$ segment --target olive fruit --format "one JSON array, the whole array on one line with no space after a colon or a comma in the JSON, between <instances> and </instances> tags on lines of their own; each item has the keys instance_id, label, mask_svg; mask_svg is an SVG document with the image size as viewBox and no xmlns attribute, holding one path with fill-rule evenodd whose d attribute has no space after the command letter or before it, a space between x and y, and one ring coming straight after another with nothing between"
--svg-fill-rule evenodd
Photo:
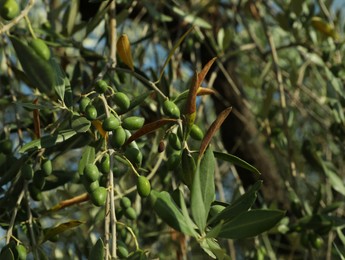
<instances>
[{"instance_id":1,"label":"olive fruit","mask_svg":"<svg viewBox=\"0 0 345 260\"><path fill-rule=\"evenodd\" d=\"M212 205L210 209L210 214L213 218L215 216L225 209L225 206L216 204L217 205Z\"/></svg>"},{"instance_id":2,"label":"olive fruit","mask_svg":"<svg viewBox=\"0 0 345 260\"><path fill-rule=\"evenodd\" d=\"M82 97L80 101L80 106L79 104L80 111L84 113L86 109L86 108L90 103L91 102L90 98L86 97Z\"/></svg>"},{"instance_id":3,"label":"olive fruit","mask_svg":"<svg viewBox=\"0 0 345 260\"><path fill-rule=\"evenodd\" d=\"M99 181L97 179L96 181L89 183L88 182L88 187L86 187L86 188L88 192L92 192L98 188L100 187Z\"/></svg>"},{"instance_id":4,"label":"olive fruit","mask_svg":"<svg viewBox=\"0 0 345 260\"><path fill-rule=\"evenodd\" d=\"M119 240L117 242L117 255L121 258L127 258L129 254L127 247L125 243Z\"/></svg>"},{"instance_id":5,"label":"olive fruit","mask_svg":"<svg viewBox=\"0 0 345 260\"><path fill-rule=\"evenodd\" d=\"M132 147L128 147L125 151L125 155L128 160L133 164L137 166L140 166L142 162L142 154L140 150L136 148Z\"/></svg>"},{"instance_id":6,"label":"olive fruit","mask_svg":"<svg viewBox=\"0 0 345 260\"><path fill-rule=\"evenodd\" d=\"M121 198L120 202L120 206L125 209L130 207L131 205L131 201L127 196L126 198L125 196Z\"/></svg>"},{"instance_id":7,"label":"olive fruit","mask_svg":"<svg viewBox=\"0 0 345 260\"><path fill-rule=\"evenodd\" d=\"M124 213L127 218L131 220L135 220L137 218L137 214L134 208L133 207L130 207L126 208L126 209Z\"/></svg>"},{"instance_id":8,"label":"olive fruit","mask_svg":"<svg viewBox=\"0 0 345 260\"><path fill-rule=\"evenodd\" d=\"M181 117L180 116L180 111L177 105L173 102L169 100L165 100L162 107L164 114L170 117L177 118Z\"/></svg>"},{"instance_id":9,"label":"olive fruit","mask_svg":"<svg viewBox=\"0 0 345 260\"><path fill-rule=\"evenodd\" d=\"M83 170L84 176L88 181L93 182L99 179L100 175L100 174L96 165L92 164L87 164Z\"/></svg>"},{"instance_id":10,"label":"olive fruit","mask_svg":"<svg viewBox=\"0 0 345 260\"><path fill-rule=\"evenodd\" d=\"M122 127L118 127L113 131L111 136L110 139L110 144L115 148L119 148L125 143L126 139L126 132Z\"/></svg>"},{"instance_id":11,"label":"olive fruit","mask_svg":"<svg viewBox=\"0 0 345 260\"><path fill-rule=\"evenodd\" d=\"M165 151L165 144L163 140L162 139L159 143L158 148L158 153L161 153Z\"/></svg>"},{"instance_id":12,"label":"olive fruit","mask_svg":"<svg viewBox=\"0 0 345 260\"><path fill-rule=\"evenodd\" d=\"M196 169L196 166L195 161L191 154L189 153L187 149L184 149L182 153L182 157L181 161L182 171L180 177L183 183L187 185L189 188L192 185Z\"/></svg>"},{"instance_id":13,"label":"olive fruit","mask_svg":"<svg viewBox=\"0 0 345 260\"><path fill-rule=\"evenodd\" d=\"M168 170L173 170L177 168L181 162L181 154L177 152L173 153L168 157L167 163L167 166Z\"/></svg>"},{"instance_id":14,"label":"olive fruit","mask_svg":"<svg viewBox=\"0 0 345 260\"><path fill-rule=\"evenodd\" d=\"M107 196L107 189L103 187L100 186L91 192L90 196L92 203L96 206L101 206L105 205Z\"/></svg>"},{"instance_id":15,"label":"olive fruit","mask_svg":"<svg viewBox=\"0 0 345 260\"><path fill-rule=\"evenodd\" d=\"M130 106L130 101L128 97L125 93L121 92L117 92L113 97L114 103L122 110L126 111Z\"/></svg>"},{"instance_id":16,"label":"olive fruit","mask_svg":"<svg viewBox=\"0 0 345 260\"><path fill-rule=\"evenodd\" d=\"M13 145L11 140L9 139L4 139L6 140L1 140L0 143L0 152L4 153L5 154L10 154L12 151Z\"/></svg>"},{"instance_id":17,"label":"olive fruit","mask_svg":"<svg viewBox=\"0 0 345 260\"><path fill-rule=\"evenodd\" d=\"M142 127L144 124L145 119L142 117L134 116L130 116L132 117L125 118L122 123L122 127L128 130L136 130Z\"/></svg>"},{"instance_id":18,"label":"olive fruit","mask_svg":"<svg viewBox=\"0 0 345 260\"><path fill-rule=\"evenodd\" d=\"M106 131L110 131L114 130L118 127L120 126L120 121L112 115L111 115L105 119L104 120L102 124L102 128Z\"/></svg>"},{"instance_id":19,"label":"olive fruit","mask_svg":"<svg viewBox=\"0 0 345 260\"><path fill-rule=\"evenodd\" d=\"M31 197L32 197L33 200L38 201L42 200L42 194L40 190L36 187L35 186L33 183L30 183L28 187L29 192Z\"/></svg>"},{"instance_id":20,"label":"olive fruit","mask_svg":"<svg viewBox=\"0 0 345 260\"><path fill-rule=\"evenodd\" d=\"M105 93L108 88L108 84L103 80L100 80L96 82L95 90L99 93L101 94Z\"/></svg>"},{"instance_id":21,"label":"olive fruit","mask_svg":"<svg viewBox=\"0 0 345 260\"><path fill-rule=\"evenodd\" d=\"M95 107L96 106L94 106L91 104L89 104L85 109L85 115L87 119L91 120L95 120L97 117L97 111Z\"/></svg>"},{"instance_id":22,"label":"olive fruit","mask_svg":"<svg viewBox=\"0 0 345 260\"><path fill-rule=\"evenodd\" d=\"M16 259L21 260L25 260L27 256L27 252L26 248L22 244L18 244L15 248L14 253L13 251L15 258Z\"/></svg>"},{"instance_id":23,"label":"olive fruit","mask_svg":"<svg viewBox=\"0 0 345 260\"><path fill-rule=\"evenodd\" d=\"M108 174L110 171L110 156L107 152L102 158L100 163L99 166L100 171L104 174Z\"/></svg>"},{"instance_id":24,"label":"olive fruit","mask_svg":"<svg viewBox=\"0 0 345 260\"><path fill-rule=\"evenodd\" d=\"M49 176L52 172L52 164L51 160L47 159L43 159L45 160L42 160L41 165L41 169L43 172L45 176Z\"/></svg>"},{"instance_id":25,"label":"olive fruit","mask_svg":"<svg viewBox=\"0 0 345 260\"><path fill-rule=\"evenodd\" d=\"M37 38L35 39L34 39L29 42L29 46L35 51L35 53L43 59L48 61L50 59L51 55L49 47L46 44L43 40Z\"/></svg>"},{"instance_id":26,"label":"olive fruit","mask_svg":"<svg viewBox=\"0 0 345 260\"><path fill-rule=\"evenodd\" d=\"M4 19L9 21L16 17L19 13L20 10L19 7L18 3L14 0L4 0L2 3L2 7L0 7L0 16Z\"/></svg>"},{"instance_id":27,"label":"olive fruit","mask_svg":"<svg viewBox=\"0 0 345 260\"><path fill-rule=\"evenodd\" d=\"M31 180L33 178L34 172L32 166L29 164L25 163L22 167L21 169L21 173L24 178L24 179L29 180Z\"/></svg>"},{"instance_id":28,"label":"olive fruit","mask_svg":"<svg viewBox=\"0 0 345 260\"><path fill-rule=\"evenodd\" d=\"M168 138L169 138L169 144L173 149L177 150L181 150L182 147L181 142L179 138L176 133L171 133Z\"/></svg>"},{"instance_id":29,"label":"olive fruit","mask_svg":"<svg viewBox=\"0 0 345 260\"><path fill-rule=\"evenodd\" d=\"M203 139L204 135L202 131L197 125L193 124L193 125L190 132L190 136L194 139L200 141Z\"/></svg>"},{"instance_id":30,"label":"olive fruit","mask_svg":"<svg viewBox=\"0 0 345 260\"><path fill-rule=\"evenodd\" d=\"M139 176L137 180L137 190L139 194L141 197L145 197L149 196L149 195L151 191L151 186L149 180L144 176Z\"/></svg>"}]
</instances>

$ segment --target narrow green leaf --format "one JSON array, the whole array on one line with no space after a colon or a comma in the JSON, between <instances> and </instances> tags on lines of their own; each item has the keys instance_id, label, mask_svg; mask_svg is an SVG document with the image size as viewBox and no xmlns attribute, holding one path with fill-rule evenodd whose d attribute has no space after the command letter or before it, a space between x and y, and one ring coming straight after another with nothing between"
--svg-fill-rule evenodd
<instances>
[{"instance_id":1,"label":"narrow green leaf","mask_svg":"<svg viewBox=\"0 0 345 260\"><path fill-rule=\"evenodd\" d=\"M236 156L229 154L215 151L214 153L215 157L222 160L227 161L235 165L248 170L253 173L254 173L257 178L260 178L261 173L260 172L260 171L250 164Z\"/></svg>"},{"instance_id":2,"label":"narrow green leaf","mask_svg":"<svg viewBox=\"0 0 345 260\"><path fill-rule=\"evenodd\" d=\"M215 259L222 260L226 259L228 260L232 259L228 256L226 254L225 250L221 248L221 247L218 243L214 238L205 238L207 239L203 239L200 243L200 245L205 252L212 258Z\"/></svg>"},{"instance_id":3,"label":"narrow green leaf","mask_svg":"<svg viewBox=\"0 0 345 260\"><path fill-rule=\"evenodd\" d=\"M214 227L207 232L206 237L209 238L214 238L218 237L219 234L222 229L223 225L223 222L222 221L220 222Z\"/></svg>"},{"instance_id":4,"label":"narrow green leaf","mask_svg":"<svg viewBox=\"0 0 345 260\"><path fill-rule=\"evenodd\" d=\"M10 38L17 55L17 57L21 64L24 71L31 83L33 87L38 88L42 93L51 94L55 84L55 76L54 71L50 63L37 55L34 50L17 38L12 35Z\"/></svg>"},{"instance_id":5,"label":"narrow green leaf","mask_svg":"<svg viewBox=\"0 0 345 260\"><path fill-rule=\"evenodd\" d=\"M262 182L263 181L257 181L247 192L238 198L232 203L224 209L222 211L209 221L211 223L209 224L216 223L217 223L223 220L223 221L227 222L231 220L240 214L245 212L252 206L255 201L257 197L257 191L261 188Z\"/></svg>"},{"instance_id":6,"label":"narrow green leaf","mask_svg":"<svg viewBox=\"0 0 345 260\"><path fill-rule=\"evenodd\" d=\"M60 100L64 101L65 89L65 80L66 76L59 64L57 63L55 59L51 59L50 62L51 65L54 70L55 74L55 81L54 88L57 95L59 96Z\"/></svg>"},{"instance_id":7,"label":"narrow green leaf","mask_svg":"<svg viewBox=\"0 0 345 260\"><path fill-rule=\"evenodd\" d=\"M200 180L200 161L198 161L196 172L193 181L191 191L191 212L194 220L201 232L203 232L206 226L207 214L203 199Z\"/></svg>"},{"instance_id":8,"label":"narrow green leaf","mask_svg":"<svg viewBox=\"0 0 345 260\"><path fill-rule=\"evenodd\" d=\"M95 160L95 147L91 146L86 146L83 151L82 154L82 156L79 162L78 167L78 171L79 175L83 175L83 172L86 165L89 164L93 163Z\"/></svg>"},{"instance_id":9,"label":"narrow green leaf","mask_svg":"<svg viewBox=\"0 0 345 260\"><path fill-rule=\"evenodd\" d=\"M101 238L100 237L92 248L89 255L88 259L91 260L103 260L104 258L104 246L103 242Z\"/></svg>"},{"instance_id":10,"label":"narrow green leaf","mask_svg":"<svg viewBox=\"0 0 345 260\"><path fill-rule=\"evenodd\" d=\"M219 237L231 239L239 239L251 237L258 235L274 227L284 216L285 212L277 210L252 210L243 213L239 215L231 221L224 223L221 232L219 233Z\"/></svg>"},{"instance_id":11,"label":"narrow green leaf","mask_svg":"<svg viewBox=\"0 0 345 260\"><path fill-rule=\"evenodd\" d=\"M16 106L20 106L31 110L40 109L47 109L52 110L53 108L54 107L50 105L52 104L45 103L41 105L42 104L34 104L30 102L30 103L16 101L15 104Z\"/></svg>"},{"instance_id":12,"label":"narrow green leaf","mask_svg":"<svg viewBox=\"0 0 345 260\"><path fill-rule=\"evenodd\" d=\"M181 211L173 200L168 192L163 191L159 192L152 190L151 193L155 201L153 206L155 211L158 216L170 226L175 229L187 235L194 236L195 232L192 227L188 225Z\"/></svg>"},{"instance_id":13,"label":"narrow green leaf","mask_svg":"<svg viewBox=\"0 0 345 260\"><path fill-rule=\"evenodd\" d=\"M185 199L184 198L183 193L179 188L179 199L182 212L183 215L185 219L188 226L193 228L190 230L192 230L194 234L192 235L195 237L197 237L198 233L195 231L197 228L196 224L193 222L189 215L189 213L185 203Z\"/></svg>"},{"instance_id":14,"label":"narrow green leaf","mask_svg":"<svg viewBox=\"0 0 345 260\"><path fill-rule=\"evenodd\" d=\"M73 116L71 124L72 129L76 131L77 132L84 132L88 131L91 125L91 122L84 117L77 116Z\"/></svg>"},{"instance_id":15,"label":"narrow green leaf","mask_svg":"<svg viewBox=\"0 0 345 260\"><path fill-rule=\"evenodd\" d=\"M322 163L322 167L326 176L327 176L332 188L344 196L345 196L345 186L342 179L338 176L332 168L333 168L330 164L328 167L327 163L323 162Z\"/></svg>"},{"instance_id":16,"label":"narrow green leaf","mask_svg":"<svg viewBox=\"0 0 345 260\"><path fill-rule=\"evenodd\" d=\"M207 21L199 17L192 13L186 13L182 10L174 6L172 9L175 13L182 17L184 21L193 25L198 26L202 28L209 29L213 28L212 27Z\"/></svg>"},{"instance_id":17,"label":"narrow green leaf","mask_svg":"<svg viewBox=\"0 0 345 260\"><path fill-rule=\"evenodd\" d=\"M22 146L20 150L19 149L19 153L23 153L29 150L34 149L48 148L53 146L59 143L61 143L67 140L72 137L76 134L76 131L72 130L65 130L53 135L45 136L39 139L34 140Z\"/></svg>"}]
</instances>

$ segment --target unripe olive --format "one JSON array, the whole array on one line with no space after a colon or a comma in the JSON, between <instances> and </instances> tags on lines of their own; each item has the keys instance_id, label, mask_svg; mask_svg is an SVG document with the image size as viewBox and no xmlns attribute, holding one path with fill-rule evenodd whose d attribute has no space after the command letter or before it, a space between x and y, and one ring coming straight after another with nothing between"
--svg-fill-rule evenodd
<instances>
[{"instance_id":1,"label":"unripe olive","mask_svg":"<svg viewBox=\"0 0 345 260\"><path fill-rule=\"evenodd\" d=\"M80 106L79 104L80 110L80 111L84 113L86 109L86 108L90 103L91 102L90 98L86 97L82 97L80 101Z\"/></svg>"},{"instance_id":2,"label":"unripe olive","mask_svg":"<svg viewBox=\"0 0 345 260\"><path fill-rule=\"evenodd\" d=\"M151 186L149 180L144 176L139 176L137 180L137 189L138 193L141 197L145 197L149 196L149 195L151 191Z\"/></svg>"},{"instance_id":3,"label":"unripe olive","mask_svg":"<svg viewBox=\"0 0 345 260\"><path fill-rule=\"evenodd\" d=\"M162 107L164 114L170 117L177 118L181 117L180 116L180 111L179 109L175 103L169 100L165 100Z\"/></svg>"},{"instance_id":4,"label":"unripe olive","mask_svg":"<svg viewBox=\"0 0 345 260\"><path fill-rule=\"evenodd\" d=\"M204 135L202 131L197 125L193 124L193 125L190 132L190 136L194 139L200 141L203 139Z\"/></svg>"},{"instance_id":5,"label":"unripe olive","mask_svg":"<svg viewBox=\"0 0 345 260\"><path fill-rule=\"evenodd\" d=\"M24 178L24 179L29 180L31 180L33 178L34 172L32 166L29 164L25 163L22 167L21 169L21 173Z\"/></svg>"},{"instance_id":6,"label":"unripe olive","mask_svg":"<svg viewBox=\"0 0 345 260\"><path fill-rule=\"evenodd\" d=\"M182 147L181 142L179 138L176 133L171 133L169 136L169 144L173 149L177 150L181 150Z\"/></svg>"},{"instance_id":7,"label":"unripe olive","mask_svg":"<svg viewBox=\"0 0 345 260\"><path fill-rule=\"evenodd\" d=\"M52 172L53 171L52 168L52 164L51 160L47 159L43 159L45 160L42 160L41 165L41 169L43 172L45 176L49 176Z\"/></svg>"},{"instance_id":8,"label":"unripe olive","mask_svg":"<svg viewBox=\"0 0 345 260\"><path fill-rule=\"evenodd\" d=\"M91 183L88 183L87 191L91 193L95 190L100 187L99 182L98 180L95 181Z\"/></svg>"},{"instance_id":9,"label":"unripe olive","mask_svg":"<svg viewBox=\"0 0 345 260\"><path fill-rule=\"evenodd\" d=\"M33 183L30 183L28 187L29 192L31 197L32 197L33 200L38 201L42 200L42 194L40 190L36 187L35 186Z\"/></svg>"},{"instance_id":10,"label":"unripe olive","mask_svg":"<svg viewBox=\"0 0 345 260\"><path fill-rule=\"evenodd\" d=\"M101 94L105 93L108 88L108 84L103 80L100 80L96 82L95 90L99 93Z\"/></svg>"},{"instance_id":11,"label":"unripe olive","mask_svg":"<svg viewBox=\"0 0 345 260\"><path fill-rule=\"evenodd\" d=\"M97 117L97 111L95 107L96 106L94 106L91 104L89 104L85 109L85 115L87 119L91 120L95 120Z\"/></svg>"},{"instance_id":12,"label":"unripe olive","mask_svg":"<svg viewBox=\"0 0 345 260\"><path fill-rule=\"evenodd\" d=\"M122 127L128 130L136 130L142 127L144 124L145 119L142 117L134 116L130 116L132 117L125 118L122 123Z\"/></svg>"},{"instance_id":13,"label":"unripe olive","mask_svg":"<svg viewBox=\"0 0 345 260\"><path fill-rule=\"evenodd\" d=\"M111 115L105 119L104 120L102 124L102 128L106 131L110 131L114 130L118 127L120 126L120 121L112 115Z\"/></svg>"},{"instance_id":14,"label":"unripe olive","mask_svg":"<svg viewBox=\"0 0 345 260\"><path fill-rule=\"evenodd\" d=\"M182 157L181 164L182 167L181 176L180 176L183 183L187 185L189 188L192 185L196 169L196 166L195 161L191 154L186 150L188 149L184 149L182 153Z\"/></svg>"},{"instance_id":15,"label":"unripe olive","mask_svg":"<svg viewBox=\"0 0 345 260\"><path fill-rule=\"evenodd\" d=\"M117 255L121 258L127 258L129 254L126 244L119 240L117 242Z\"/></svg>"},{"instance_id":16,"label":"unripe olive","mask_svg":"<svg viewBox=\"0 0 345 260\"><path fill-rule=\"evenodd\" d=\"M113 148L119 148L125 143L126 139L126 131L121 127L117 127L113 132L110 138L110 144L111 144Z\"/></svg>"},{"instance_id":17,"label":"unripe olive","mask_svg":"<svg viewBox=\"0 0 345 260\"><path fill-rule=\"evenodd\" d=\"M1 8L0 6L0 14L2 18L9 21L16 17L19 13L20 10L19 7L18 3L14 0L5 0L1 3L3 4Z\"/></svg>"},{"instance_id":18,"label":"unripe olive","mask_svg":"<svg viewBox=\"0 0 345 260\"><path fill-rule=\"evenodd\" d=\"M91 182L93 182L99 179L100 175L100 174L96 165L92 164L87 164L84 169L83 174L86 179Z\"/></svg>"},{"instance_id":19,"label":"unripe olive","mask_svg":"<svg viewBox=\"0 0 345 260\"><path fill-rule=\"evenodd\" d=\"M101 187L96 188L95 190L91 192L90 196L92 203L96 206L101 206L105 205L107 196L107 192L106 188L99 186Z\"/></svg>"},{"instance_id":20,"label":"unripe olive","mask_svg":"<svg viewBox=\"0 0 345 260\"><path fill-rule=\"evenodd\" d=\"M37 38L35 39L34 39L29 42L29 46L35 51L35 53L43 59L48 61L50 59L51 55L49 47L46 44L43 40Z\"/></svg>"},{"instance_id":21,"label":"unripe olive","mask_svg":"<svg viewBox=\"0 0 345 260\"><path fill-rule=\"evenodd\" d=\"M225 209L225 206L221 205L217 205L219 204L215 205L212 205L210 209L210 213L208 213L212 216L211 217L215 216Z\"/></svg>"},{"instance_id":22,"label":"unripe olive","mask_svg":"<svg viewBox=\"0 0 345 260\"><path fill-rule=\"evenodd\" d=\"M10 154L12 151L13 145L11 140L9 139L4 139L6 140L1 140L0 143L0 152L4 153L5 154Z\"/></svg>"},{"instance_id":23,"label":"unripe olive","mask_svg":"<svg viewBox=\"0 0 345 260\"><path fill-rule=\"evenodd\" d=\"M99 166L100 171L104 174L108 174L110 171L110 156L107 152L102 158Z\"/></svg>"},{"instance_id":24,"label":"unripe olive","mask_svg":"<svg viewBox=\"0 0 345 260\"><path fill-rule=\"evenodd\" d=\"M113 99L116 105L122 110L126 111L130 106L130 101L128 97L125 93L121 92L117 92L114 96Z\"/></svg>"},{"instance_id":25,"label":"unripe olive","mask_svg":"<svg viewBox=\"0 0 345 260\"><path fill-rule=\"evenodd\" d=\"M131 200L127 197L122 197L120 201L120 206L124 209L129 208L131 205Z\"/></svg>"},{"instance_id":26,"label":"unripe olive","mask_svg":"<svg viewBox=\"0 0 345 260\"><path fill-rule=\"evenodd\" d=\"M45 184L45 176L42 170L38 170L34 173L33 182L34 184L37 189L42 190Z\"/></svg>"},{"instance_id":27,"label":"unripe olive","mask_svg":"<svg viewBox=\"0 0 345 260\"><path fill-rule=\"evenodd\" d=\"M140 166L142 162L142 154L140 150L136 148L132 147L128 147L125 152L125 155L128 160L133 164L136 166Z\"/></svg>"},{"instance_id":28,"label":"unripe olive","mask_svg":"<svg viewBox=\"0 0 345 260\"><path fill-rule=\"evenodd\" d=\"M131 220L135 220L137 217L137 215L135 209L133 207L130 207L126 208L126 209L124 213L127 218Z\"/></svg>"},{"instance_id":29,"label":"unripe olive","mask_svg":"<svg viewBox=\"0 0 345 260\"><path fill-rule=\"evenodd\" d=\"M25 247L21 244L20 244L16 246L14 251L15 259L21 260L25 260L27 256L27 251Z\"/></svg>"}]
</instances>

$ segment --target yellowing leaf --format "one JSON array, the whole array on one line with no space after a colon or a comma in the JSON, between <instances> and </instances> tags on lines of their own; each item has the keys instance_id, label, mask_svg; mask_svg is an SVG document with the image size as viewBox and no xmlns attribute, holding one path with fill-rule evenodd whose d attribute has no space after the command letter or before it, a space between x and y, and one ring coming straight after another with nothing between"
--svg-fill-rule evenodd
<instances>
[{"instance_id":1,"label":"yellowing leaf","mask_svg":"<svg viewBox=\"0 0 345 260\"><path fill-rule=\"evenodd\" d=\"M320 32L326 35L331 37L336 40L339 39L339 34L336 32L334 27L330 24L325 21L320 17L315 16L311 18L311 23L314 28Z\"/></svg>"},{"instance_id":2,"label":"yellowing leaf","mask_svg":"<svg viewBox=\"0 0 345 260\"><path fill-rule=\"evenodd\" d=\"M79 226L79 225L85 223L80 221L75 220L71 220L71 221L66 222L59 225L55 227L45 230L44 235L43 241L41 241L41 244L46 241L55 236L65 231L73 228Z\"/></svg>"},{"instance_id":3,"label":"yellowing leaf","mask_svg":"<svg viewBox=\"0 0 345 260\"><path fill-rule=\"evenodd\" d=\"M130 43L127 35L126 34L122 34L124 35L121 35L117 42L117 51L122 61L133 71L134 69L133 61L131 53Z\"/></svg>"},{"instance_id":4,"label":"yellowing leaf","mask_svg":"<svg viewBox=\"0 0 345 260\"><path fill-rule=\"evenodd\" d=\"M108 138L108 134L102 127L102 122L99 120L94 120L93 119L92 124L98 131L102 136L104 138L107 140Z\"/></svg>"}]
</instances>

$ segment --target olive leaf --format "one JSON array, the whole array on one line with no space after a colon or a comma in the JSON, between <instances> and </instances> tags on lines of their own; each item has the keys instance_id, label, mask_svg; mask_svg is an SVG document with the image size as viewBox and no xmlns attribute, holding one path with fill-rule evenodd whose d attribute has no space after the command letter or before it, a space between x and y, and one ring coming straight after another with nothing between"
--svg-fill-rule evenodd
<instances>
[{"instance_id":1,"label":"olive leaf","mask_svg":"<svg viewBox=\"0 0 345 260\"><path fill-rule=\"evenodd\" d=\"M118 40L117 43L117 51L122 61L133 71L134 71L133 59L132 57L130 43L127 35L126 34L122 34Z\"/></svg>"},{"instance_id":2,"label":"olive leaf","mask_svg":"<svg viewBox=\"0 0 345 260\"><path fill-rule=\"evenodd\" d=\"M88 259L91 260L103 260L104 258L104 244L101 238L100 237L92 248L89 255Z\"/></svg>"},{"instance_id":3,"label":"olive leaf","mask_svg":"<svg viewBox=\"0 0 345 260\"><path fill-rule=\"evenodd\" d=\"M56 235L57 235L71 229L80 225L84 223L84 222L76 220L71 220L67 222L65 222L55 227L46 229L44 233L44 236L43 239L38 243L41 244L48 240Z\"/></svg>"}]
</instances>

